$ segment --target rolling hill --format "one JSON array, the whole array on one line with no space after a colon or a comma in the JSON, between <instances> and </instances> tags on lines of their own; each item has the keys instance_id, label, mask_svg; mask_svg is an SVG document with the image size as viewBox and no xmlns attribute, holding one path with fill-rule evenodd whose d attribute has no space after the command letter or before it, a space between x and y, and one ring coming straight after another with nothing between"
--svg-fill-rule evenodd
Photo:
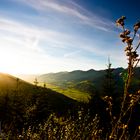
<instances>
[{"instance_id":1,"label":"rolling hill","mask_svg":"<svg viewBox=\"0 0 140 140\"><path fill-rule=\"evenodd\" d=\"M91 70L85 71L78 70L70 72L66 72L52 73L41 75L38 77L38 79L40 82L55 83L59 83L57 84L69 82L75 82L73 83L84 81L86 80L91 81L97 83L102 79L103 79L106 73L106 70L101 70L97 71L92 69ZM122 68L116 68L115 70L114 68L113 74L114 72L114 76L119 76L120 73L124 71L124 69Z\"/></svg>"},{"instance_id":2,"label":"rolling hill","mask_svg":"<svg viewBox=\"0 0 140 140\"><path fill-rule=\"evenodd\" d=\"M61 87L72 87L81 91L88 92L90 93L96 91L94 90L99 90L101 89L101 85L103 85L105 77L106 71L107 70L101 70L97 71L92 69L91 70L85 71L78 70L70 72L66 72L52 73L41 75L38 77L38 81L40 82L44 82ZM124 71L124 69L122 68L117 68L113 70L113 74L116 80L120 82L119 80L121 79L120 74L120 73ZM92 88L93 90L90 89Z\"/></svg>"},{"instance_id":3,"label":"rolling hill","mask_svg":"<svg viewBox=\"0 0 140 140\"><path fill-rule=\"evenodd\" d=\"M38 87L32 84L18 78L7 74L1 73L0 74L0 96L1 98L7 96L10 98L16 97L17 96L21 98L23 102L27 102L24 104L29 104L33 101L30 100L34 100L34 103L41 98L44 97L44 102L48 103L52 110L58 112L62 112L66 111L63 109L66 108L68 109L73 106L77 102L72 99L65 96L64 95L50 89L41 87Z\"/></svg>"},{"instance_id":4,"label":"rolling hill","mask_svg":"<svg viewBox=\"0 0 140 140\"><path fill-rule=\"evenodd\" d=\"M66 72L52 73L45 74L38 76L38 81L41 83L46 83L47 87L54 89L55 91L59 91L61 93L74 99L76 94L77 95L79 96L76 98L80 98L80 96L83 98L85 94L85 100L88 100L86 99L91 98L87 95L96 94L98 91L98 94L102 95L103 89L104 83L105 85L105 80L106 70L101 70L97 71L92 69L87 71L78 70L70 72ZM125 72L126 74L126 69L122 68L114 68L113 71L113 75L115 86L115 88L116 92L120 92L123 91L123 79ZM135 74L133 80L133 88L134 86L138 88L134 88L136 89L139 88L140 84L140 80L139 82L140 76L140 67L139 67L135 69ZM71 94L72 93L74 94Z\"/></svg>"},{"instance_id":5,"label":"rolling hill","mask_svg":"<svg viewBox=\"0 0 140 140\"><path fill-rule=\"evenodd\" d=\"M44 86L44 82L46 86L46 87L51 89L64 95L70 98L78 101L82 101L87 102L89 99L91 94L92 95L97 94L102 95L103 89L104 84L106 83L105 80L106 70L97 70L91 69L87 71L77 70L70 72L66 72L51 73L40 75L39 76L35 75L36 76L40 86ZM113 71L113 75L115 84L115 88L116 92L122 92L123 90L123 77L125 72L126 74L126 69L122 68L114 68ZM136 68L132 86L136 88L132 88L134 89L138 89L140 84L138 83L140 83L139 78L140 80L140 67L139 67L137 68ZM33 75L26 75L25 78L23 74L21 78L30 79L29 82L33 82L35 78Z\"/></svg>"},{"instance_id":6,"label":"rolling hill","mask_svg":"<svg viewBox=\"0 0 140 140\"><path fill-rule=\"evenodd\" d=\"M5 130L10 132L11 130L15 133L23 132L22 131L23 129L27 129L31 126L37 126L42 123L46 120L53 114L57 116L66 116L66 114L70 114L72 115L76 113L80 104L76 101L64 95L50 89L37 86L36 86L18 78L7 74L0 73L0 120L1 126L0 126L2 130Z\"/></svg>"},{"instance_id":7,"label":"rolling hill","mask_svg":"<svg viewBox=\"0 0 140 140\"><path fill-rule=\"evenodd\" d=\"M3 91L8 90L16 90L18 88L22 88L28 90L34 87L33 86L33 85L25 81L13 76L8 74L0 73L0 88L1 92L3 89Z\"/></svg>"}]
</instances>

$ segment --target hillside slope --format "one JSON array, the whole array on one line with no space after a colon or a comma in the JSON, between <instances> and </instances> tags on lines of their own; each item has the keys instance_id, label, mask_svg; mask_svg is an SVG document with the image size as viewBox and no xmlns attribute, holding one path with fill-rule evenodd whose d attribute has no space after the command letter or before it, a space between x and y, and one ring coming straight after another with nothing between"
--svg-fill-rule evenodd
<instances>
[{"instance_id":1,"label":"hillside slope","mask_svg":"<svg viewBox=\"0 0 140 140\"><path fill-rule=\"evenodd\" d=\"M78 71L67 72L53 73L41 75L38 77L38 81L40 82L44 82L56 85L62 87L68 86L67 87L72 86L68 84L73 84L73 87L76 88L83 89L90 85L95 88L98 90L100 90L101 84L102 86L105 78L106 70L101 70L97 71L92 69L87 71L76 70ZM118 69L114 69L113 74L116 80L120 79L120 73L124 71L124 69L122 68L116 68Z\"/></svg>"},{"instance_id":2,"label":"hillside slope","mask_svg":"<svg viewBox=\"0 0 140 140\"><path fill-rule=\"evenodd\" d=\"M34 100L34 104L38 100L39 101L45 100L42 102L46 102L51 108L53 110L57 112L62 112L66 111L63 109L66 108L68 109L76 103L77 102L73 100L64 95L47 88L38 87L27 82L16 77L6 74L0 73L0 97L2 97L7 95L10 97L8 98L19 96L21 99L22 97L23 105L25 100L26 102L25 104L32 102L32 100Z\"/></svg>"},{"instance_id":3,"label":"hillside slope","mask_svg":"<svg viewBox=\"0 0 140 140\"><path fill-rule=\"evenodd\" d=\"M46 82L48 87L49 87L56 90L57 91L63 92L64 94L69 96L68 91L73 91L74 95L75 93L76 95L79 90L81 93L82 98L84 94L88 97L86 93L93 94L97 92L100 94L104 93L103 92L103 88L105 84L106 79L105 74L106 76L106 70L101 70L97 71L92 69L91 70L85 71L78 70L70 72L67 72L51 73L38 76L38 81L44 83L42 82ZM122 92L123 90L123 83L124 77L126 74L126 69L120 68L117 68L113 69L113 75L115 86L115 92ZM135 74L131 86L136 88L132 88L134 89L138 89L140 86L140 67L139 67L135 69ZM73 95L70 97L74 97ZM63 89L63 91L60 90ZM131 87L130 89L132 89ZM76 93L75 91L76 89ZM80 97L79 95L78 97Z\"/></svg>"},{"instance_id":4,"label":"hillside slope","mask_svg":"<svg viewBox=\"0 0 140 140\"><path fill-rule=\"evenodd\" d=\"M44 82L54 83L57 82L80 82L86 80L93 81L91 82L96 82L98 81L105 76L106 70L101 70L97 71L92 69L91 70L85 71L78 70L70 72L66 72L52 73L42 75L41 74L38 78L39 81ZM115 76L120 74L120 73L124 71L124 69L122 68L115 68L113 72Z\"/></svg>"}]
</instances>

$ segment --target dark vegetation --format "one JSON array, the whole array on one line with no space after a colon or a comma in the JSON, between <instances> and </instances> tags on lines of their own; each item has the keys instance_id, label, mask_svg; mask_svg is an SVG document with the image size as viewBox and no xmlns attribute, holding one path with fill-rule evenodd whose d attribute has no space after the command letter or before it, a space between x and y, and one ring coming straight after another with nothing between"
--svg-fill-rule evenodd
<instances>
[{"instance_id":1,"label":"dark vegetation","mask_svg":"<svg viewBox=\"0 0 140 140\"><path fill-rule=\"evenodd\" d=\"M140 139L140 67L136 68L139 61L137 51L140 44L139 42L135 49L132 44L137 32L140 27L140 23L134 24L134 35L132 39L130 37L130 31L124 27L124 23L125 17L121 17L116 23L122 27L123 31L120 36L127 45L125 50L128 58L128 68L126 69L121 68L113 69L109 60L106 70L96 71L95 70L83 71L64 72L53 74L42 75L34 80L34 85L12 76L5 74L0 74L0 139L17 140L75 140L109 140L107 139L116 140L136 140ZM87 103L83 102L79 102L50 89L45 84L41 87L38 82L48 82L51 84L55 84L63 88L74 88L84 92L88 92L91 97Z\"/></svg>"},{"instance_id":2,"label":"dark vegetation","mask_svg":"<svg viewBox=\"0 0 140 140\"><path fill-rule=\"evenodd\" d=\"M52 113L56 113L59 116L63 116L67 114L74 113L74 111L77 105L77 101L75 101L61 94L51 90L51 89L44 88L33 85L22 80L9 75L4 74L0 74L0 116L1 126L2 132L0 132L1 134L3 132L7 134L10 134L10 137L21 133L23 128L27 129L29 126L36 127L41 123L43 123Z\"/></svg>"},{"instance_id":3,"label":"dark vegetation","mask_svg":"<svg viewBox=\"0 0 140 140\"><path fill-rule=\"evenodd\" d=\"M74 80L67 81L68 83L73 81L75 88L84 91L89 91L92 98L89 101L89 103L84 103L78 102L52 90L47 88L40 87L36 85L33 85L22 80L9 75L4 74L0 74L0 117L2 132L0 132L10 139L24 139L33 137L37 138L42 139L42 132L44 139L48 139L50 134L48 129L53 129L51 133L54 133L54 129L60 129L57 135L58 139L68 139L69 138L64 138L65 134L68 137L72 136L63 132L66 129L67 125L74 130L66 130L74 134L72 139L75 139L78 134L77 139L85 139L85 138L89 139L93 137L97 136L97 139L102 139L107 137L107 134L110 130L112 124L111 120L111 116L117 117L119 113L120 109L120 100L122 96L123 92L123 76L126 70L121 68L112 69L109 63L107 70L103 70L98 72L98 76L96 71L90 69L90 75L86 76L87 80L78 78L79 80L74 81ZM139 120L140 110L139 104L137 106L132 114L131 127L134 127L130 132L134 131L133 134L140 124ZM140 86L140 73L140 68L136 68L135 73L137 74L133 79L132 84L130 88L131 92L135 92ZM90 79L93 72L96 72L96 77L92 76L92 79ZM82 77L86 72L80 71ZM63 85L64 81L61 84L61 86L68 85L67 83ZM49 125L53 125L46 128L45 125ZM98 87L99 83L103 86ZM25 131L25 135L23 135L23 131ZM95 78L99 76L101 78ZM54 128L48 128L52 126ZM77 127L83 127L82 129ZM28 133L31 135L27 136ZM56 83L58 83L57 78ZM96 90L92 88L97 88ZM93 136L90 134L93 133ZM61 138L59 138L61 134ZM98 88L102 87L101 89Z\"/></svg>"}]
</instances>

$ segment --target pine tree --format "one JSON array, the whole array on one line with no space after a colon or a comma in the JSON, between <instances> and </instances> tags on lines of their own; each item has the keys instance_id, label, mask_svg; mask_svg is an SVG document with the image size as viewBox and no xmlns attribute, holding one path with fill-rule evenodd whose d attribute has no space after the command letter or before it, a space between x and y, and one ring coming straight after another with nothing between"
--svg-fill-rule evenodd
<instances>
[{"instance_id":1,"label":"pine tree","mask_svg":"<svg viewBox=\"0 0 140 140\"><path fill-rule=\"evenodd\" d=\"M38 86L38 82L39 83L36 77L34 81L35 86Z\"/></svg>"},{"instance_id":2,"label":"pine tree","mask_svg":"<svg viewBox=\"0 0 140 140\"><path fill-rule=\"evenodd\" d=\"M114 69L110 67L112 66L112 65L109 58L108 57L108 62L106 72L104 81L103 86L103 94L109 96L111 96L112 97L115 91L115 80L113 72Z\"/></svg>"}]
</instances>

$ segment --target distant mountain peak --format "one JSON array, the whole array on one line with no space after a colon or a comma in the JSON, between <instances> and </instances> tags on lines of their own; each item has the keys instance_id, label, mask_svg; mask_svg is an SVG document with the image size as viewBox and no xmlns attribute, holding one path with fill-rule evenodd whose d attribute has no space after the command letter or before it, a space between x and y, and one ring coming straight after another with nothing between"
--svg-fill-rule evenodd
<instances>
[{"instance_id":1,"label":"distant mountain peak","mask_svg":"<svg viewBox=\"0 0 140 140\"><path fill-rule=\"evenodd\" d=\"M87 72L96 71L95 69L90 69L88 70L87 71Z\"/></svg>"}]
</instances>

